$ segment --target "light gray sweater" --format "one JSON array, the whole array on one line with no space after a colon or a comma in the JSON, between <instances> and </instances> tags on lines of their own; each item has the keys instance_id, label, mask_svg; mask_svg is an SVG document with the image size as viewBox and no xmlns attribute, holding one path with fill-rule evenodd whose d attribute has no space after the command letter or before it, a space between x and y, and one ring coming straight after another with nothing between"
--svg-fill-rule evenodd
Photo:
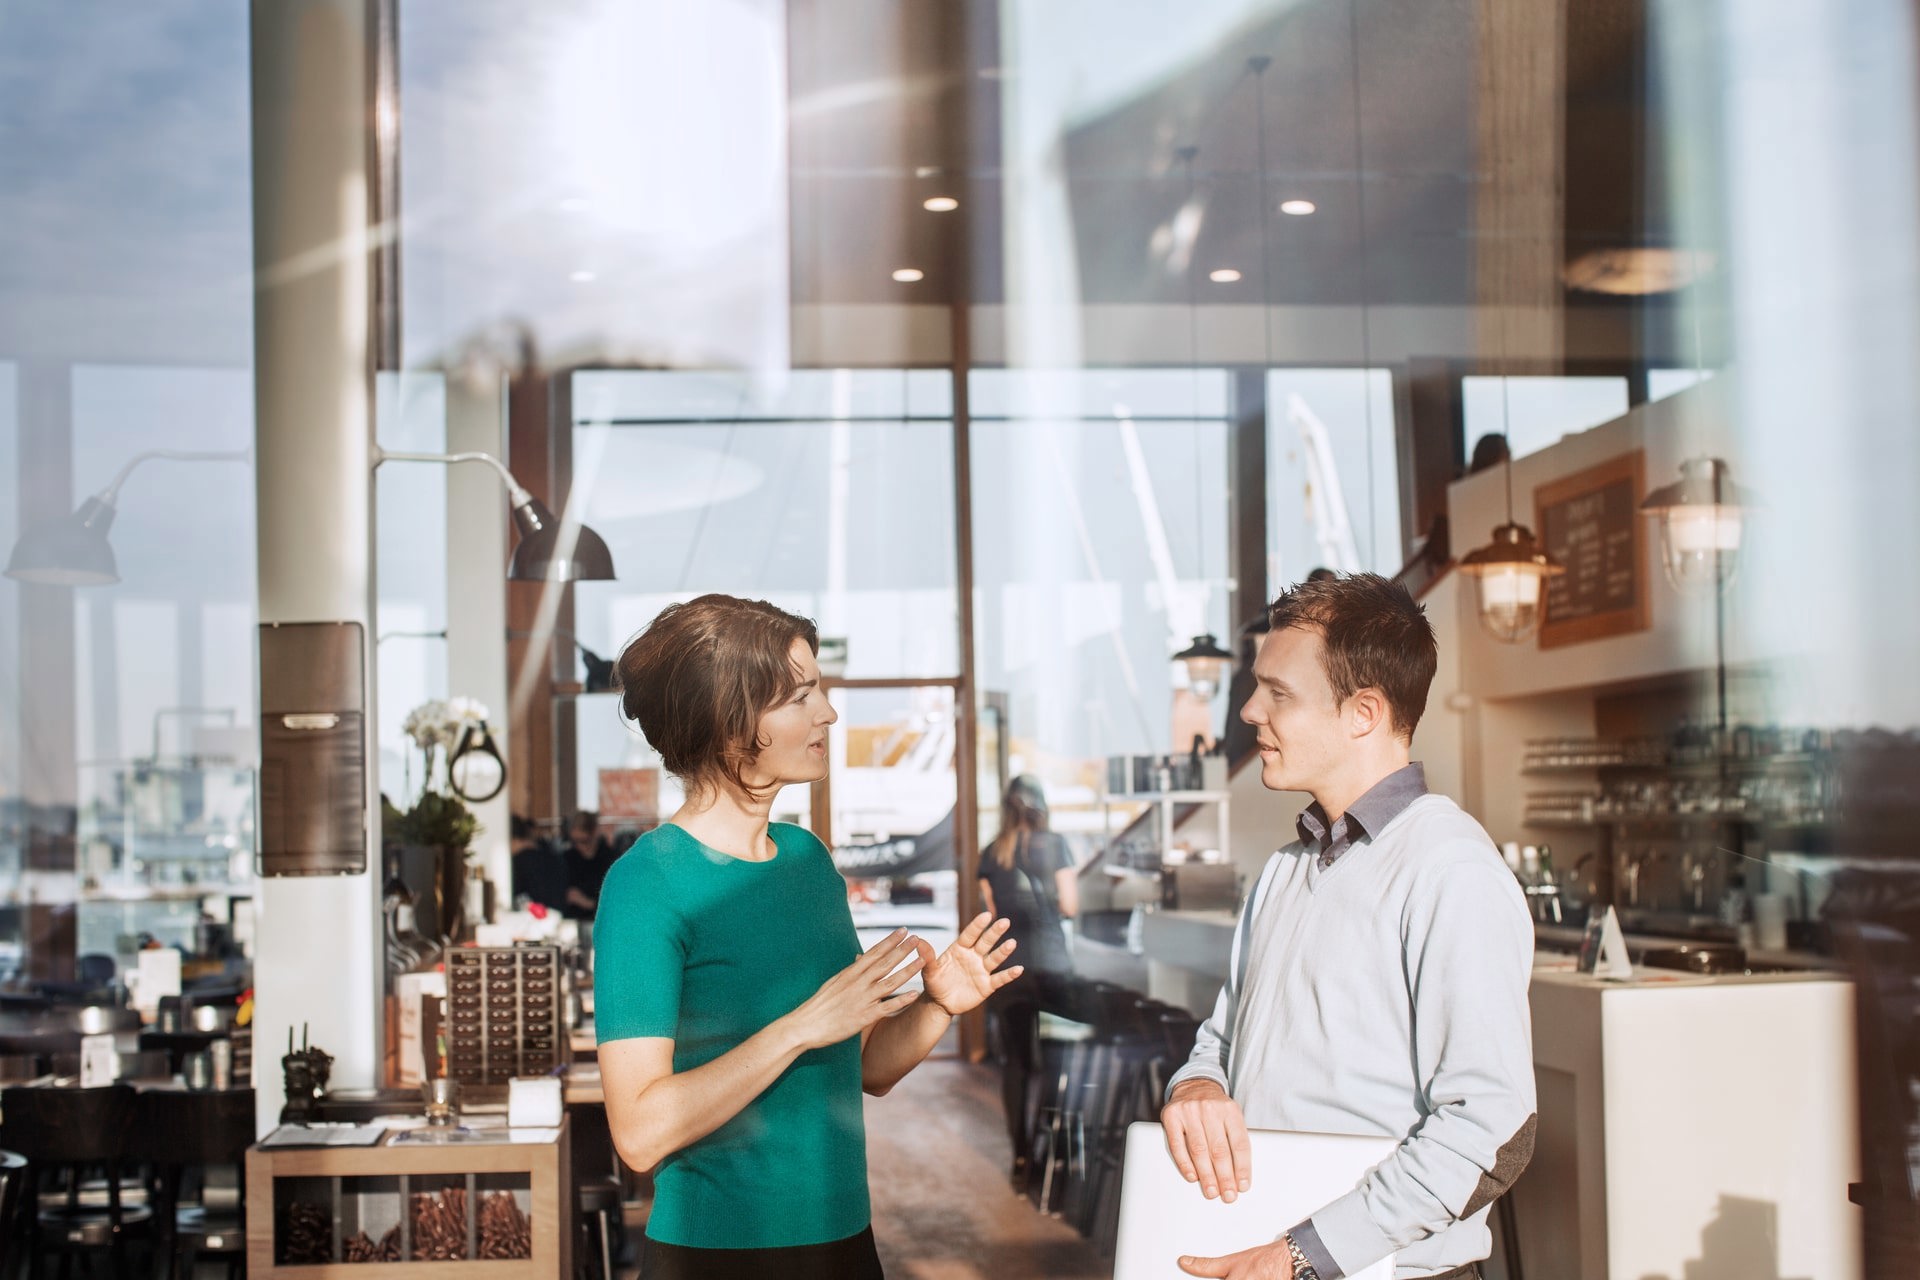
<instances>
[{"instance_id":1,"label":"light gray sweater","mask_svg":"<svg viewBox=\"0 0 1920 1280\"><path fill-rule=\"evenodd\" d=\"M1489 1256L1488 1210L1531 1158L1535 1101L1528 995L1534 935L1522 892L1482 827L1446 797L1424 793L1325 866L1314 843L1296 842L1273 855L1243 909L1232 943L1229 976L1187 1062L1168 1087L1198 1076L1218 1081L1241 1107L1249 1128L1397 1136L1403 1142L1358 1185L1299 1224L1275 1224L1275 1238L1288 1229L1325 1280L1338 1280L1397 1250L1397 1277L1434 1275Z\"/></svg>"}]
</instances>

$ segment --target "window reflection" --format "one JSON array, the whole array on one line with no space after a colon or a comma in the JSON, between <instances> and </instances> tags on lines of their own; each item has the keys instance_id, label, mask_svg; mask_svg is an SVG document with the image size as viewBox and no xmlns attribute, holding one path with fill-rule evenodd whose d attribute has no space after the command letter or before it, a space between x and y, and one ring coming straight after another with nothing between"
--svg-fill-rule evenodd
<instances>
[{"instance_id":1,"label":"window reflection","mask_svg":"<svg viewBox=\"0 0 1920 1280\"><path fill-rule=\"evenodd\" d=\"M584 520L602 533L623 573L619 581L576 586L574 635L595 652L611 657L666 604L712 591L762 598L816 620L824 640L844 640L848 678L947 677L958 673L950 374L907 370L799 370L776 382L739 374L588 371L574 376L576 498ZM578 803L593 808L603 767L652 767L651 752L618 720L616 697L581 695L578 708ZM780 799L781 810L809 821L805 791ZM677 806L677 783L662 780L661 812Z\"/></svg>"}]
</instances>

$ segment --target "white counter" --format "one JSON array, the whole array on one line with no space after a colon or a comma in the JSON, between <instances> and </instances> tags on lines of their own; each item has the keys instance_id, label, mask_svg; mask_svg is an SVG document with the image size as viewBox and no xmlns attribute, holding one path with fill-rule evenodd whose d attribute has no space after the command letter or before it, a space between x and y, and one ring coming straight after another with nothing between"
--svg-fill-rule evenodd
<instances>
[{"instance_id":1,"label":"white counter","mask_svg":"<svg viewBox=\"0 0 1920 1280\"><path fill-rule=\"evenodd\" d=\"M1533 1163L1514 1190L1524 1271L1529 1276L1622 1280L1779 1276L1850 1280L1861 1275L1860 1217L1846 1190L1859 1176L1852 988L1829 973L1704 977L1640 969L1634 981L1616 984L1574 972L1570 957L1542 954L1530 989L1540 1126Z\"/></svg>"},{"instance_id":2,"label":"white counter","mask_svg":"<svg viewBox=\"0 0 1920 1280\"><path fill-rule=\"evenodd\" d=\"M1202 1018L1212 1013L1220 988L1226 977L1232 937L1239 913L1229 910L1173 910L1156 908L1144 914L1142 925L1142 949L1147 961L1149 983L1148 994Z\"/></svg>"}]
</instances>

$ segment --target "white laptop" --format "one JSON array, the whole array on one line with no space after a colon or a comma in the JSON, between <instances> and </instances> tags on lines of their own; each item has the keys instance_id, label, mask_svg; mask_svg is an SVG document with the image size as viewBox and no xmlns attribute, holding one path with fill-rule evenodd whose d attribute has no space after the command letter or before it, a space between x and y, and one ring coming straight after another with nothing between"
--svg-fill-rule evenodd
<instances>
[{"instance_id":1,"label":"white laptop","mask_svg":"<svg viewBox=\"0 0 1920 1280\"><path fill-rule=\"evenodd\" d=\"M1253 1167L1251 1189L1230 1204L1205 1198L1198 1183L1187 1183L1173 1162L1161 1125L1141 1121L1130 1126L1127 1138L1115 1260L1114 1280L1180 1280L1188 1275L1177 1264L1181 1255L1216 1257L1276 1241L1285 1231L1358 1185L1363 1176L1399 1146L1395 1138L1256 1130L1249 1132ZM1354 1275L1350 1280L1393 1280L1394 1259L1390 1256Z\"/></svg>"}]
</instances>

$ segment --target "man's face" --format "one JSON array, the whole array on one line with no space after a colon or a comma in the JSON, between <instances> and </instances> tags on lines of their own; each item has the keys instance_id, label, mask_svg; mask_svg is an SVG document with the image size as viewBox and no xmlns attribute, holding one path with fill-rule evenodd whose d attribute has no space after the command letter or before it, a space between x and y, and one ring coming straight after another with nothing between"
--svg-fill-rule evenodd
<instances>
[{"instance_id":1,"label":"man's face","mask_svg":"<svg viewBox=\"0 0 1920 1280\"><path fill-rule=\"evenodd\" d=\"M1240 712L1241 719L1255 729L1261 760L1261 783L1269 789L1317 793L1320 783L1334 776L1352 745L1349 727L1326 676L1321 662L1322 640L1315 628L1290 627L1269 633L1260 645L1253 670L1258 685Z\"/></svg>"},{"instance_id":2,"label":"man's face","mask_svg":"<svg viewBox=\"0 0 1920 1280\"><path fill-rule=\"evenodd\" d=\"M571 841L576 848L584 851L592 847L596 841L597 831L588 828L580 825L576 825L571 828Z\"/></svg>"}]
</instances>

